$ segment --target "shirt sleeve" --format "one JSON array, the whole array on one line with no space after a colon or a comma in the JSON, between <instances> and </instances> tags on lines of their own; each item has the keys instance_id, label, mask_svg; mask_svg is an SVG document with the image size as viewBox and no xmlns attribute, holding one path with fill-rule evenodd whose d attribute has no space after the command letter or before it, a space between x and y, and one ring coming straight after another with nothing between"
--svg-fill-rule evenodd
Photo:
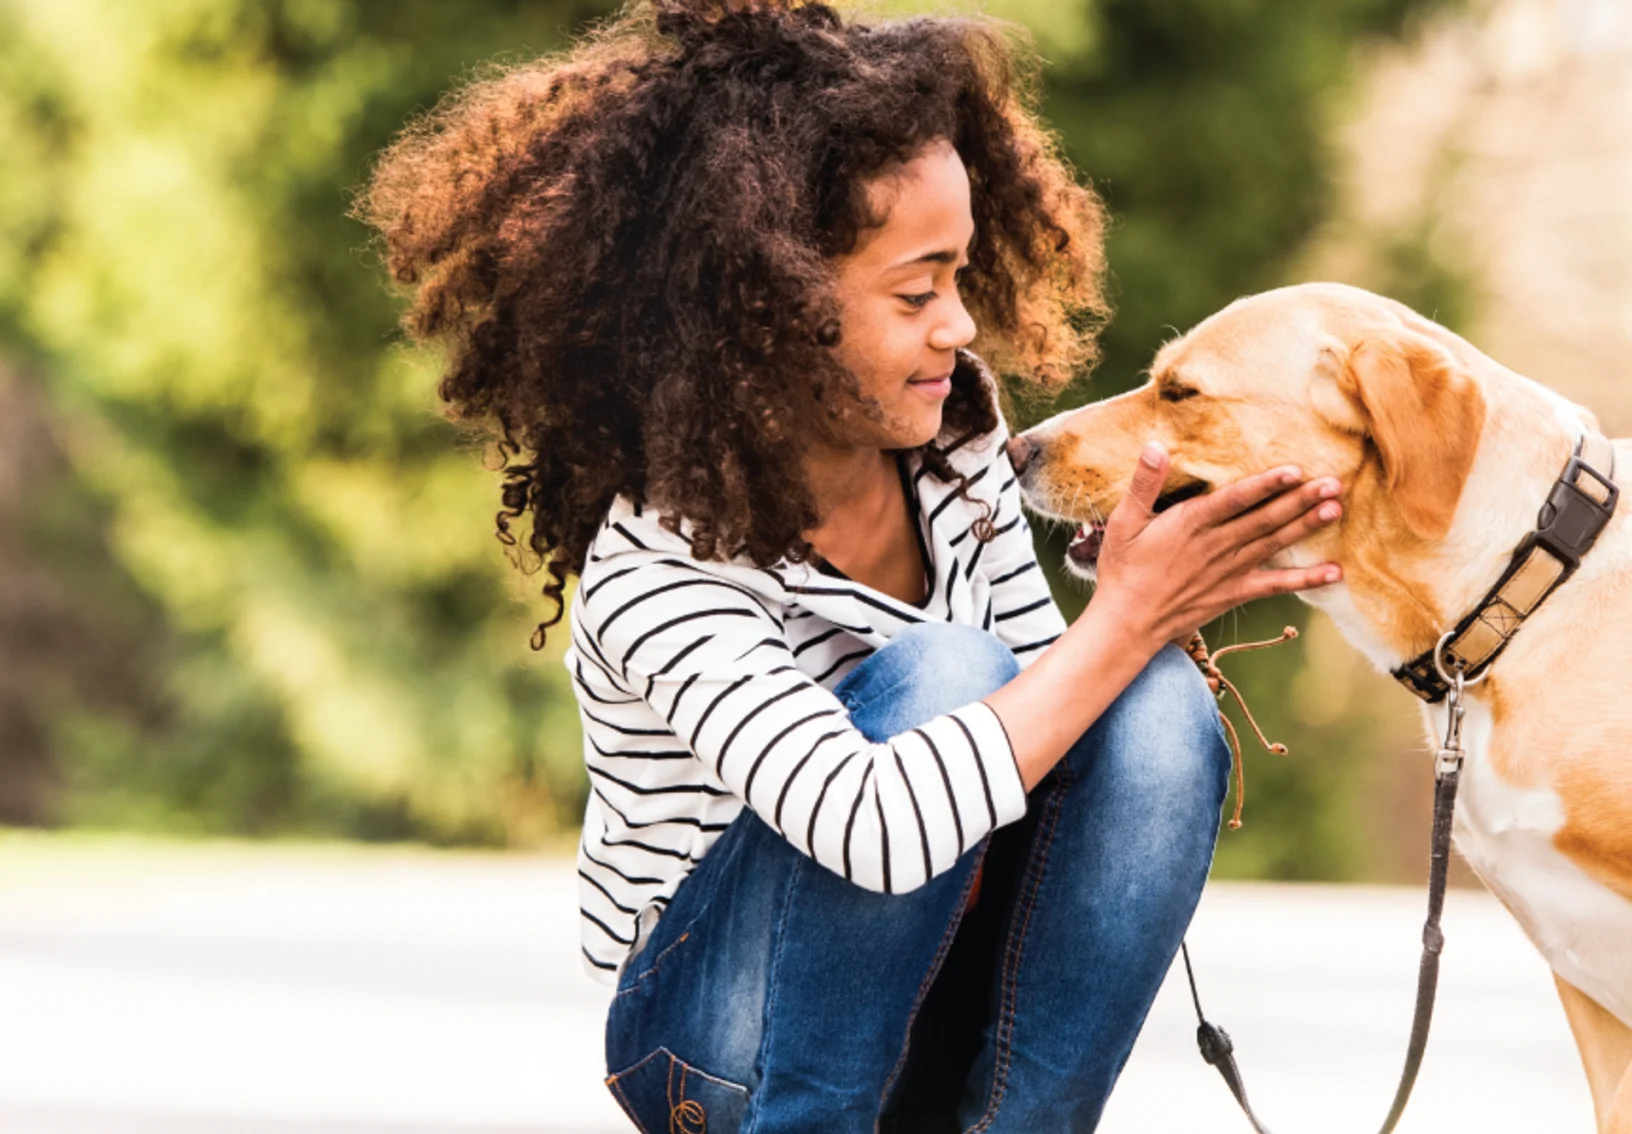
<instances>
[{"instance_id":1,"label":"shirt sleeve","mask_svg":"<svg viewBox=\"0 0 1632 1134\"><path fill-rule=\"evenodd\" d=\"M840 699L798 669L775 612L744 589L690 566L648 563L599 592L581 611L581 624L609 674L632 695L642 697L713 777L799 850L858 885L888 894L910 891L946 869L984 834L1023 815L1026 795L1007 736L992 709L977 701L882 742L871 742L853 725Z\"/></svg>"}]
</instances>

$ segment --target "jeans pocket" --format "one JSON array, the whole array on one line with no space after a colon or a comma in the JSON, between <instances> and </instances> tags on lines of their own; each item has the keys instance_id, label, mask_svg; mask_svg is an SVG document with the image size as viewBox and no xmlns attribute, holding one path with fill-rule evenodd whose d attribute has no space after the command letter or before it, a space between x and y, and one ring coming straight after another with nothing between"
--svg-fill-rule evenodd
<instances>
[{"instance_id":1,"label":"jeans pocket","mask_svg":"<svg viewBox=\"0 0 1632 1134\"><path fill-rule=\"evenodd\" d=\"M628 960L619 976L615 999L622 999L638 989L678 952L682 952L681 947L691 938L699 923L699 917L693 916L683 924L671 913L665 913L650 931L647 940L640 943L638 952Z\"/></svg>"},{"instance_id":2,"label":"jeans pocket","mask_svg":"<svg viewBox=\"0 0 1632 1134\"><path fill-rule=\"evenodd\" d=\"M748 1088L705 1073L685 1063L666 1047L660 1047L630 1067L607 1078L607 1086L642 1134L735 1134L743 1120L749 1098Z\"/></svg>"},{"instance_id":3,"label":"jeans pocket","mask_svg":"<svg viewBox=\"0 0 1632 1134\"><path fill-rule=\"evenodd\" d=\"M649 904L637 914L636 942L618 980L617 997L623 997L645 982L675 952L704 926L706 914L723 879L729 876L742 841L751 832L750 826L760 821L746 808L709 849L698 866L682 880L676 892L666 905Z\"/></svg>"}]
</instances>

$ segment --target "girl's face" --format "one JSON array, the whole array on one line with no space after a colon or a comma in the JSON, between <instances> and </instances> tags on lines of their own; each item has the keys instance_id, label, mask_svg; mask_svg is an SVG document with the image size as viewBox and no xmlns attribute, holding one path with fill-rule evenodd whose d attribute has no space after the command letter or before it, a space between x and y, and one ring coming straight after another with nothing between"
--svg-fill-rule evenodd
<instances>
[{"instance_id":1,"label":"girl's face","mask_svg":"<svg viewBox=\"0 0 1632 1134\"><path fill-rule=\"evenodd\" d=\"M912 160L869 184L868 193L874 215L886 218L881 226L864 230L855 249L835 262L842 334L836 350L842 364L857 378L862 391L882 406L882 421L857 420L848 431L851 444L882 449L912 448L930 442L940 433L943 403L950 393L956 350L972 341L977 330L959 295L957 283L974 233L968 176L961 160L950 144L941 140L926 147Z\"/></svg>"}]
</instances>

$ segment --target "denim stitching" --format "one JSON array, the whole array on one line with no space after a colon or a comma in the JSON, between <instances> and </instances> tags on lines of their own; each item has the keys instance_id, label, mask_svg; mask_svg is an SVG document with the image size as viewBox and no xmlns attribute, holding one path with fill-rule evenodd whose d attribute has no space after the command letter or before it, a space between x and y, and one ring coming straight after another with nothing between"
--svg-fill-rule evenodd
<instances>
[{"instance_id":1,"label":"denim stitching","mask_svg":"<svg viewBox=\"0 0 1632 1134\"><path fill-rule=\"evenodd\" d=\"M760 1049L756 1056L756 1066L759 1073L758 1086L762 1087L768 1078L768 1056L775 1032L775 1009L782 952L786 939L786 924L793 901L806 868L806 861L795 862L793 872L776 925L774 945L769 964L763 1014L763 1025ZM750 1100L739 1134L753 1134L759 1123L760 1110L753 1105L754 1091L750 1095Z\"/></svg>"},{"instance_id":2,"label":"denim stitching","mask_svg":"<svg viewBox=\"0 0 1632 1134\"><path fill-rule=\"evenodd\" d=\"M647 1056L623 1071L607 1077L604 1082L641 1134L648 1134L647 1127L641 1122L622 1087L622 1081L654 1059L660 1057L667 1057L665 1100L669 1110L669 1131L673 1134L693 1134L693 1130L688 1130L688 1123L701 1123L694 1134L706 1134L707 1112L702 1103L686 1097L687 1079L694 1077L745 1095L749 1093L746 1086L708 1073L693 1066L665 1046L660 1046ZM679 1071L679 1092L675 1090L675 1071Z\"/></svg>"},{"instance_id":3,"label":"denim stitching","mask_svg":"<svg viewBox=\"0 0 1632 1134\"><path fill-rule=\"evenodd\" d=\"M617 1000L637 990L649 978L655 975L666 957L690 937L689 927L653 958L650 967L636 977L628 987L615 992L613 1000ZM696 919L688 924L695 925Z\"/></svg>"},{"instance_id":4,"label":"denim stitching","mask_svg":"<svg viewBox=\"0 0 1632 1134\"><path fill-rule=\"evenodd\" d=\"M878 1113L874 1123L874 1130L877 1134L885 1105L907 1059L912 1027L931 986L945 960L967 908L970 893L990 844L988 839L979 846L979 855L959 895L951 919L916 995L907 1019L900 1053L887 1078L879 1098Z\"/></svg>"},{"instance_id":5,"label":"denim stitching","mask_svg":"<svg viewBox=\"0 0 1632 1134\"><path fill-rule=\"evenodd\" d=\"M986 1111L967 1134L987 1131L996 1118L1006 1089L1013 1048L1019 975L1026 935L1037 900L1065 796L1075 779L1067 761L1060 761L1055 770L1057 781L1043 805L1005 950L999 1023L993 1035L998 1054L994 1057L993 1080Z\"/></svg>"},{"instance_id":6,"label":"denim stitching","mask_svg":"<svg viewBox=\"0 0 1632 1134\"><path fill-rule=\"evenodd\" d=\"M909 672L884 689L871 693L865 701L850 697L844 698L841 703L852 716L859 714L862 710L870 707L884 700L907 686L914 684L918 675Z\"/></svg>"},{"instance_id":7,"label":"denim stitching","mask_svg":"<svg viewBox=\"0 0 1632 1134\"><path fill-rule=\"evenodd\" d=\"M631 1104L624 1093L619 1082L621 1076L611 1076L606 1081L606 1085L614 1094L623 1110L631 1120L639 1134L648 1134L647 1129L636 1114Z\"/></svg>"},{"instance_id":8,"label":"denim stitching","mask_svg":"<svg viewBox=\"0 0 1632 1134\"><path fill-rule=\"evenodd\" d=\"M698 926L713 904L714 895L710 894L699 909L695 910L678 937L652 957L650 966L633 979L627 988L620 988L614 994L615 1001L636 990L649 978L654 975L666 957L686 940L694 928ZM728 856L737 854L742 839L740 834L731 846L721 849L717 842L710 852ZM691 881L694 876L689 876L685 881ZM720 862L726 862L723 857ZM656 932L655 925L652 932Z\"/></svg>"},{"instance_id":9,"label":"denim stitching","mask_svg":"<svg viewBox=\"0 0 1632 1134\"><path fill-rule=\"evenodd\" d=\"M675 1058L671 1058L666 1101L669 1106L669 1134L706 1134L707 1118L705 1108L694 1100L685 1098L688 1065ZM688 1119L696 1119L702 1123L695 1132L686 1129ZM677 1064L680 1070L678 1098L675 1091L674 1074Z\"/></svg>"}]
</instances>

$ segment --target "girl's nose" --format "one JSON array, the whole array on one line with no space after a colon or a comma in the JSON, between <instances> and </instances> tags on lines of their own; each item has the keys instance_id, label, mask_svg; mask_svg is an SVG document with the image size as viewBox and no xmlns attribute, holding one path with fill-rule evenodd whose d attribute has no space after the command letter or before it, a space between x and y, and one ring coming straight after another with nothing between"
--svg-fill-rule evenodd
<instances>
[{"instance_id":1,"label":"girl's nose","mask_svg":"<svg viewBox=\"0 0 1632 1134\"><path fill-rule=\"evenodd\" d=\"M932 330L929 345L935 350L954 350L968 345L974 339L977 329L975 323L960 299L954 299L947 306L947 316Z\"/></svg>"}]
</instances>

